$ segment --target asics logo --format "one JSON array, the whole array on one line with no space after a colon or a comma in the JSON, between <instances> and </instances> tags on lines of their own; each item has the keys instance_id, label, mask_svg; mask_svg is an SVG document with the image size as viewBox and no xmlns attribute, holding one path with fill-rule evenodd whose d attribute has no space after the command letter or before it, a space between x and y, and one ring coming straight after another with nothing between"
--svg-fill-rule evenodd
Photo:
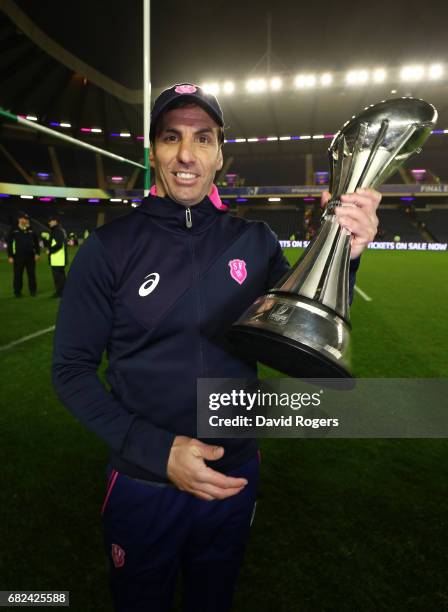
<instances>
[{"instance_id":1,"label":"asics logo","mask_svg":"<svg viewBox=\"0 0 448 612\"><path fill-rule=\"evenodd\" d=\"M158 284L160 279L160 275L157 272L151 273L145 277L145 282L140 286L139 290L139 294L141 297L145 297L154 291Z\"/></svg>"}]
</instances>

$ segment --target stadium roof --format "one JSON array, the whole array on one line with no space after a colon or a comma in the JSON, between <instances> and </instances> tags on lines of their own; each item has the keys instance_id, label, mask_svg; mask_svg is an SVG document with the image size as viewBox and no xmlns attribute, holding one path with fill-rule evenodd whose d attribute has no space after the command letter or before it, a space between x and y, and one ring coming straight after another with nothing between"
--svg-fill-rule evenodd
<instances>
[{"instance_id":1,"label":"stadium roof","mask_svg":"<svg viewBox=\"0 0 448 612\"><path fill-rule=\"evenodd\" d=\"M439 108L439 129L448 129L446 94L448 74L444 29L446 6L426 4L399 0L394 3L354 3L349 1L312 3L283 2L274 7L268 1L213 0L195 4L167 0L152 3L151 63L154 95L172 83L186 80L223 86L228 80L234 83L235 93L220 95L228 128L226 138L247 140L227 145L227 154L232 156L271 159L273 164L313 152L323 165L328 139L287 140L288 136L319 136L332 134L352 115L367 105L388 97L411 95L424 98ZM48 1L0 0L0 104L18 114L35 116L44 124L63 122L71 126L62 129L70 134L107 148L126 148L126 156L140 158L143 144L137 139L143 128L141 100L142 72L142 2L135 0L127 3L110 0L107 4L82 0ZM448 141L448 133L432 136L417 164L430 168L437 175L447 179L443 155ZM403 81L400 76L401 66L424 66L423 79ZM365 83L349 84L345 81L349 70L368 70ZM256 93L247 92L247 79L265 79L267 91ZM440 79L429 78L430 66L440 63L445 70ZM374 82L373 70L384 67L388 74L383 82ZM271 77L280 77L282 84L279 90L271 90ZM259 137L284 137L282 141L259 142L252 140ZM325 73L331 73L333 81L329 86L322 85L321 78ZM303 74L305 87L297 89L294 78ZM94 127L103 130L94 134L80 131ZM110 135L122 133L131 137L119 138ZM305 79L314 74L315 84L311 83Z\"/></svg>"}]
</instances>

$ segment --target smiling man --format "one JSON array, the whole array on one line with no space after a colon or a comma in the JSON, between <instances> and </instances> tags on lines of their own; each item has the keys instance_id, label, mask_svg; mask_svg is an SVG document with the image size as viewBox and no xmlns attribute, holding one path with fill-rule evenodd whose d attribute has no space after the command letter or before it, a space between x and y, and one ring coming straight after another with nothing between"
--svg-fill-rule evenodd
<instances>
[{"instance_id":1,"label":"smiling man","mask_svg":"<svg viewBox=\"0 0 448 612\"><path fill-rule=\"evenodd\" d=\"M289 267L276 238L266 224L229 216L212 181L222 165L223 115L217 99L189 82L165 90L155 101L151 117L151 162L155 172L155 183L148 198L134 212L94 231L78 252L67 280L56 327L53 378L59 397L82 423L106 442L111 450L108 485L102 510L106 550L110 561L112 595L116 612L170 611L177 574L182 571L184 610L188 612L228 612L254 512L259 467L256 440L228 439L209 444L196 438L196 382L198 378L255 378L257 365L236 354L226 343L225 330L262 294L277 283ZM352 254L356 257L374 236L377 222L375 211L381 197L374 191L348 195L351 206L339 213L340 222L353 231ZM107 349L109 391L104 388L97 375L103 351Z\"/></svg>"},{"instance_id":2,"label":"smiling man","mask_svg":"<svg viewBox=\"0 0 448 612\"><path fill-rule=\"evenodd\" d=\"M218 127L215 120L202 108L194 104L187 103L186 105L166 112L162 116L158 124L150 158L155 170L158 196L166 196L187 207L200 203L211 191L214 177L217 171L221 169L223 164L222 147L222 128Z\"/></svg>"}]
</instances>

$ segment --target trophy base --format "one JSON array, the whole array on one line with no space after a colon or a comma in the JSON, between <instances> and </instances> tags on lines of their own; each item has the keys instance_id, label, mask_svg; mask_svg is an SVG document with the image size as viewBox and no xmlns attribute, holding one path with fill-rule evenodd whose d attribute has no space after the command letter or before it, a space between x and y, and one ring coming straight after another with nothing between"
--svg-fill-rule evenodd
<instances>
[{"instance_id":1,"label":"trophy base","mask_svg":"<svg viewBox=\"0 0 448 612\"><path fill-rule=\"evenodd\" d=\"M288 375L303 378L340 378L353 379L349 367L349 343L350 325L329 308L305 297L296 295L271 293L258 299L244 315L229 330L228 335L229 341L244 354Z\"/></svg>"}]
</instances>

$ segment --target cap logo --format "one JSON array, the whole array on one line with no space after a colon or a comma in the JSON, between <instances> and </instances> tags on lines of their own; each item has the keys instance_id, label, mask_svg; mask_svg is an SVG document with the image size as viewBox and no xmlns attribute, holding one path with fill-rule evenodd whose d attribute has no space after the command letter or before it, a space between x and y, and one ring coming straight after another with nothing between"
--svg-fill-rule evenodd
<instances>
[{"instance_id":1,"label":"cap logo","mask_svg":"<svg viewBox=\"0 0 448 612\"><path fill-rule=\"evenodd\" d=\"M180 94L192 94L196 92L197 91L197 87L193 85L187 84L183 84L185 85L180 85L176 86L175 91L176 92Z\"/></svg>"}]
</instances>

